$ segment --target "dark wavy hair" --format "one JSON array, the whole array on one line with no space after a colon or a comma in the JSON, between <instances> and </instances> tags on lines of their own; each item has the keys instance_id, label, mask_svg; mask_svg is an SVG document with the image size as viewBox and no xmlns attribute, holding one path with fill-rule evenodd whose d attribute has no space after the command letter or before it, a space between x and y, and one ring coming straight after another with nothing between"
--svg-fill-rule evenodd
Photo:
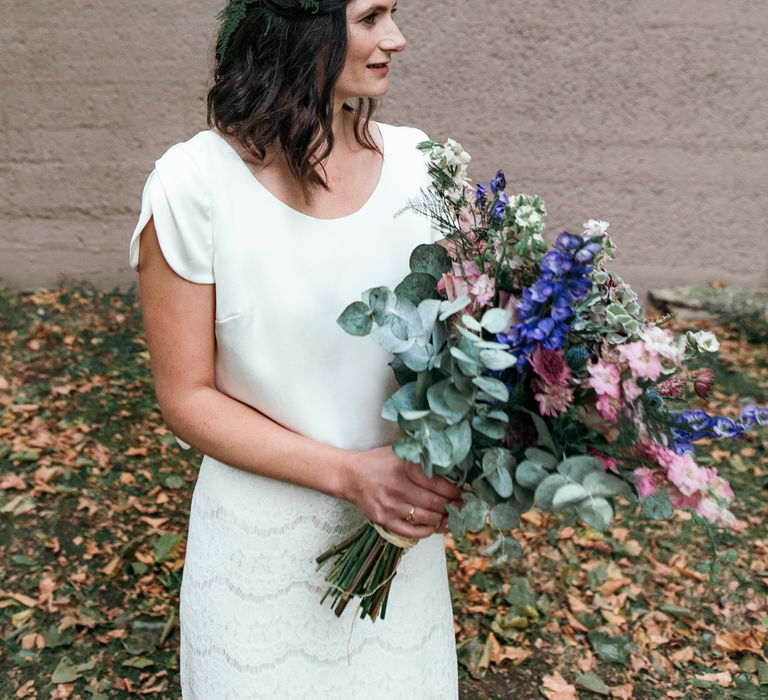
<instances>
[{"instance_id":1,"label":"dark wavy hair","mask_svg":"<svg viewBox=\"0 0 768 700\"><path fill-rule=\"evenodd\" d=\"M330 154L334 144L332 125L335 86L344 66L348 45L346 8L350 0L319 0L319 11L311 15L302 9L298 0L261 0L248 6L246 15L230 38L223 55L221 41L217 47L213 83L207 95L207 125L234 137L256 160L264 160L268 146L276 142L284 154L291 173L300 185L306 202L310 203L313 190L319 187L329 190L326 180L315 171L317 167ZM358 98L354 107L344 103L345 110L354 112L354 136L361 146L382 152L369 136L368 125L378 105L376 98Z\"/></svg>"}]
</instances>

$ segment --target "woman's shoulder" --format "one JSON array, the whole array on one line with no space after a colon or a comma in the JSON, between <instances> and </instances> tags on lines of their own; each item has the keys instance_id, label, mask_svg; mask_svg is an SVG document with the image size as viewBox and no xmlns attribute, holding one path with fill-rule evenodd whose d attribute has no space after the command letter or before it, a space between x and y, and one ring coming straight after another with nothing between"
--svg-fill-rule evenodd
<instances>
[{"instance_id":1,"label":"woman's shoulder","mask_svg":"<svg viewBox=\"0 0 768 700\"><path fill-rule=\"evenodd\" d=\"M403 143L414 144L430 139L425 131L417 127L409 125L398 125L375 121L374 123L378 125L382 130L386 130L390 136Z\"/></svg>"},{"instance_id":2,"label":"woman's shoulder","mask_svg":"<svg viewBox=\"0 0 768 700\"><path fill-rule=\"evenodd\" d=\"M214 160L219 153L216 142L217 135L208 129L198 132L186 140L175 143L166 149L156 161L154 166L167 172L180 171L187 171L191 168L203 172L209 172Z\"/></svg>"}]
</instances>

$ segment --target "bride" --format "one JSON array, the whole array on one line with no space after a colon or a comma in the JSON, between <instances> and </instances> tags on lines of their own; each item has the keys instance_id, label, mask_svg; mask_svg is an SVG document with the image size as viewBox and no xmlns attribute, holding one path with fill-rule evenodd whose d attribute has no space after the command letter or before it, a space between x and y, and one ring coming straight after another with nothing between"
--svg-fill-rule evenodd
<instances>
[{"instance_id":1,"label":"bride","mask_svg":"<svg viewBox=\"0 0 768 700\"><path fill-rule=\"evenodd\" d=\"M397 387L385 353L371 339L350 337L335 323L340 312L366 288L395 284L407 273L410 250L435 239L428 221L410 212L393 217L428 181L425 159L415 145L428 137L421 129L373 121L378 98L386 93L407 42L396 24L394 0L234 0L222 12L212 86L207 99L209 129L169 148L156 162L144 188L140 217L130 242L130 263L139 275L144 322L158 400L164 419L183 447L194 446L203 456L192 499L180 600L180 665L183 698L213 700L232 698L456 699L458 695L455 638L442 535L447 524L446 504L460 505L460 491L443 477L425 478L420 466L399 460L390 449L398 427L380 418L381 405ZM313 558L369 519L418 543L405 553L391 590L386 620L356 619L353 605L339 618L319 600L327 585Z\"/></svg>"}]
</instances>

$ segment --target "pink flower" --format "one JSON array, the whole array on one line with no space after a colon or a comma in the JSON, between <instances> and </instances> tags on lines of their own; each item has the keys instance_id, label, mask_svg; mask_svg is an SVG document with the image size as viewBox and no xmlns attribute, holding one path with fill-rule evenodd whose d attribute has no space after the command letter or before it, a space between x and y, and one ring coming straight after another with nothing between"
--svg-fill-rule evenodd
<instances>
[{"instance_id":1,"label":"pink flower","mask_svg":"<svg viewBox=\"0 0 768 700\"><path fill-rule=\"evenodd\" d=\"M687 496L691 496L697 492L705 492L709 481L709 475L707 470L703 469L697 464L689 453L682 455L676 455L668 469L667 474L670 481L679 489L681 493Z\"/></svg>"},{"instance_id":2,"label":"pink flower","mask_svg":"<svg viewBox=\"0 0 768 700\"><path fill-rule=\"evenodd\" d=\"M458 216L458 221L459 229L464 233L473 236L472 241L474 241L474 233L473 228L477 226L477 222L474 216L467 206L463 206L459 211Z\"/></svg>"},{"instance_id":3,"label":"pink flower","mask_svg":"<svg viewBox=\"0 0 768 700\"><path fill-rule=\"evenodd\" d=\"M622 387L625 398L627 402L634 402L642 393L642 389L639 388L634 378L630 378L622 381Z\"/></svg>"},{"instance_id":4,"label":"pink flower","mask_svg":"<svg viewBox=\"0 0 768 700\"><path fill-rule=\"evenodd\" d=\"M600 395L596 403L596 407L601 416L607 421L614 423L618 420L619 413L619 409L621 406L620 402L607 394Z\"/></svg>"},{"instance_id":5,"label":"pink flower","mask_svg":"<svg viewBox=\"0 0 768 700\"><path fill-rule=\"evenodd\" d=\"M469 296L470 286L461 275L457 276L451 273L444 273L441 277L437 284L437 289L438 293L445 294L449 301L453 301L462 296Z\"/></svg>"},{"instance_id":6,"label":"pink flower","mask_svg":"<svg viewBox=\"0 0 768 700\"><path fill-rule=\"evenodd\" d=\"M706 401L708 398L713 385L715 376L713 370L706 368L699 371L694 380L694 390L698 397Z\"/></svg>"},{"instance_id":7,"label":"pink flower","mask_svg":"<svg viewBox=\"0 0 768 700\"><path fill-rule=\"evenodd\" d=\"M573 392L570 388L556 384L545 386L538 379L535 383L541 391L534 396L538 402L540 413L545 416L554 416L567 410L573 399Z\"/></svg>"},{"instance_id":8,"label":"pink flower","mask_svg":"<svg viewBox=\"0 0 768 700\"><path fill-rule=\"evenodd\" d=\"M616 364L599 361L592 364L587 368L590 375L589 384L599 396L608 396L618 399L620 396L620 381L621 377L619 368Z\"/></svg>"},{"instance_id":9,"label":"pink flower","mask_svg":"<svg viewBox=\"0 0 768 700\"><path fill-rule=\"evenodd\" d=\"M619 474L618 465L617 461L613 458L609 456L591 449L588 453L601 461L606 471L610 471L616 474Z\"/></svg>"},{"instance_id":10,"label":"pink flower","mask_svg":"<svg viewBox=\"0 0 768 700\"><path fill-rule=\"evenodd\" d=\"M456 249L455 244L451 241L445 238L440 238L434 242L439 245L445 249L451 259L456 259Z\"/></svg>"},{"instance_id":11,"label":"pink flower","mask_svg":"<svg viewBox=\"0 0 768 700\"><path fill-rule=\"evenodd\" d=\"M571 371L564 359L564 354L562 350L556 350L546 349L538 344L530 358L531 364L535 372L545 385L556 385L567 386L571 379Z\"/></svg>"},{"instance_id":12,"label":"pink flower","mask_svg":"<svg viewBox=\"0 0 768 700\"><path fill-rule=\"evenodd\" d=\"M636 378L647 378L655 381L660 376L662 369L658 356L650 351L648 349L643 341L635 341L635 342L619 346L618 349L621 359L628 364Z\"/></svg>"},{"instance_id":13,"label":"pink flower","mask_svg":"<svg viewBox=\"0 0 768 700\"><path fill-rule=\"evenodd\" d=\"M499 307L510 312L511 316L511 325L516 325L519 321L517 310L517 305L520 298L504 290L499 290Z\"/></svg>"},{"instance_id":14,"label":"pink flower","mask_svg":"<svg viewBox=\"0 0 768 700\"><path fill-rule=\"evenodd\" d=\"M470 290L471 294L475 297L476 305L479 308L486 306L492 301L495 290L494 282L485 272L476 279Z\"/></svg>"},{"instance_id":15,"label":"pink flower","mask_svg":"<svg viewBox=\"0 0 768 700\"><path fill-rule=\"evenodd\" d=\"M636 486L639 496L644 498L655 494L657 489L657 484L653 472L648 468L642 467L634 470L634 474L636 478Z\"/></svg>"},{"instance_id":16,"label":"pink flower","mask_svg":"<svg viewBox=\"0 0 768 700\"><path fill-rule=\"evenodd\" d=\"M577 409L579 421L588 428L593 430L599 434L608 442L614 442L620 435L618 428L611 422L606 421L596 409L594 405L590 405L580 404Z\"/></svg>"}]
</instances>

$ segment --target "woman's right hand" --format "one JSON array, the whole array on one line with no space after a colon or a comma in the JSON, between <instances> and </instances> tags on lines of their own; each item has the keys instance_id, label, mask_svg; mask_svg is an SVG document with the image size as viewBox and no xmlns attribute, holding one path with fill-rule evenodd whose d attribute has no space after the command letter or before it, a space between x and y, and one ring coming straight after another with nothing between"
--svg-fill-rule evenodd
<instances>
[{"instance_id":1,"label":"woman's right hand","mask_svg":"<svg viewBox=\"0 0 768 700\"><path fill-rule=\"evenodd\" d=\"M446 503L459 507L464 504L460 499L462 490L447 479L437 475L427 478L420 465L398 459L389 445L366 451L350 453L350 458L346 496L369 520L380 525L393 533L414 539L420 539L445 529L447 522ZM409 523L406 518L411 507L415 505L415 517L413 523Z\"/></svg>"}]
</instances>

